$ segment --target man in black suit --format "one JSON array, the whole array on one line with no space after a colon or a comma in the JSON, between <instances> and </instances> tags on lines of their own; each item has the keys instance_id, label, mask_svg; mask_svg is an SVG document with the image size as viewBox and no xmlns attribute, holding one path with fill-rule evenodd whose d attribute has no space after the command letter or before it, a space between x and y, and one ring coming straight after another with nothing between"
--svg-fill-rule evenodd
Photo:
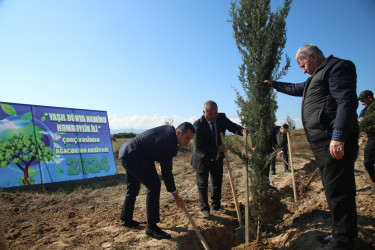
<instances>
[{"instance_id":1,"label":"man in black suit","mask_svg":"<svg viewBox=\"0 0 375 250\"><path fill-rule=\"evenodd\" d=\"M195 122L194 125L196 132L194 139L195 145L192 156L191 163L196 172L196 179L198 188L200 203L200 207L202 212L202 216L206 218L210 215L210 208L208 202L208 176L211 175L211 206L213 210L221 212L226 212L227 210L221 206L221 191L223 172L223 160L226 149L221 140L220 135L221 131L223 134L227 130L233 133L243 135L242 131L243 127L239 126L228 119L224 113L218 113L218 105L213 101L208 101L204 103L204 108L202 117Z\"/></svg>"},{"instance_id":2,"label":"man in black suit","mask_svg":"<svg viewBox=\"0 0 375 250\"><path fill-rule=\"evenodd\" d=\"M169 234L161 230L156 224L160 221L159 214L159 204L161 183L158 175L156 171L154 162L159 161L162 175L167 191L172 193L178 207L181 208L183 204L183 200L179 196L175 184L172 172L172 158L177 155L177 144L183 147L189 144L195 133L195 128L191 123L185 122L178 126L176 129L172 126L167 125L154 128L144 132L134 138L121 146L119 150L119 158L126 171L127 185L127 190L120 219L124 221L124 226L129 227L137 227L141 222L133 220L133 214L136 197L139 193L141 183L147 187L147 195L146 199L147 213L147 221L146 234L157 239L167 239L171 237Z\"/></svg>"}]
</instances>

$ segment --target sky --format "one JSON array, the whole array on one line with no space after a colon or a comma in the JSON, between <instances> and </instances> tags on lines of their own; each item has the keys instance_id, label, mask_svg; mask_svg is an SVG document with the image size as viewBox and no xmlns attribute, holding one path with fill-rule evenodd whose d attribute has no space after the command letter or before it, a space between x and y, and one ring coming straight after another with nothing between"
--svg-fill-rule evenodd
<instances>
[{"instance_id":1,"label":"sky","mask_svg":"<svg viewBox=\"0 0 375 250\"><path fill-rule=\"evenodd\" d=\"M0 0L0 102L4 102L107 111L111 130L147 129L161 125L172 119L175 127L184 121L193 122L202 115L203 103L208 100L216 101L221 111L234 121L238 122L235 88L242 91L238 77L241 58L235 42L229 16L231 0L135 0ZM374 69L375 45L375 0L320 0L308 1L294 0L287 18L287 40L284 51L291 59L291 66L282 81L297 83L305 81L309 75L304 75L294 59L296 52L301 45L309 43L317 44L326 56L332 55L353 61L357 68L357 94L366 88L374 91L372 78ZM277 124L282 124L288 116L295 120L297 128L301 128L301 98L277 93ZM282 5L282 0L272 0L273 8ZM359 105L358 112L363 108Z\"/></svg>"}]
</instances>

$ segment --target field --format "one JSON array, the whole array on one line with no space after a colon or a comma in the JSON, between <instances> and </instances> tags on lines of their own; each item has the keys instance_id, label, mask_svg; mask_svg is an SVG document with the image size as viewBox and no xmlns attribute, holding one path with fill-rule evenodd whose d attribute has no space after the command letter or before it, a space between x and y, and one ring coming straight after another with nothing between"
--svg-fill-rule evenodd
<instances>
[{"instance_id":1,"label":"field","mask_svg":"<svg viewBox=\"0 0 375 250\"><path fill-rule=\"evenodd\" d=\"M71 182L57 183L49 185L0 190L0 214L3 224L9 249L204 249L188 220L180 209L176 207L172 195L168 193L162 183L160 206L161 218L159 226L172 235L171 240L155 240L144 234L144 225L134 229L124 228L119 218L126 189L124 170L116 158L118 174L114 176ZM185 201L186 206L206 240L212 249L316 249L322 246L314 239L316 235L330 231L330 217L318 171L313 177L316 167L311 161L312 156L302 131L295 131L292 136L293 163L298 192L298 201L294 202L291 174L283 172L282 162L277 160L277 175L270 175L271 185L278 189L270 190L272 197L272 205L266 216L263 236L260 244L253 243L239 244L234 230L238 227L236 214L227 172L223 179L223 193L222 204L230 211L226 214L213 213L209 219L202 219L199 209L199 203L194 171L190 165L191 150L180 152L174 159L174 173L176 184L181 196ZM375 192L371 190L371 182L362 164L363 158L363 142L361 141L361 149L356 163L355 172L357 187L357 202L359 237L356 241L356 249L375 249ZM230 154L230 161L240 202L244 204L243 174L244 170L242 162L235 156ZM146 220L145 200L146 190L142 185L136 204L135 220ZM115 151L124 142L118 140L114 146Z\"/></svg>"}]
</instances>

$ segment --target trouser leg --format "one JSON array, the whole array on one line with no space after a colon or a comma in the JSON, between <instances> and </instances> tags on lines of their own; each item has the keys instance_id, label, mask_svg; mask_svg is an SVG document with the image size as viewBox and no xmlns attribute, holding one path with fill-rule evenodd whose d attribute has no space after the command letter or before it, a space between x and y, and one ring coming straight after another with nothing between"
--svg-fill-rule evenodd
<instances>
[{"instance_id":1,"label":"trouser leg","mask_svg":"<svg viewBox=\"0 0 375 250\"><path fill-rule=\"evenodd\" d=\"M357 219L356 204L355 200L356 190L354 174L354 163L356 159L358 150L358 145L356 140L347 139L345 146L345 154L344 158L340 160L334 159L331 156L328 147L313 150L316 160L321 172L322 180L325 191L327 202L331 211L332 221L332 233L333 237L332 241L333 247L344 248L351 249L354 245L354 240L357 236Z\"/></svg>"},{"instance_id":2,"label":"trouser leg","mask_svg":"<svg viewBox=\"0 0 375 250\"><path fill-rule=\"evenodd\" d=\"M276 172L275 163L275 161L276 157L275 157L271 159L270 165L271 171ZM268 170L267 174L269 172Z\"/></svg>"},{"instance_id":3,"label":"trouser leg","mask_svg":"<svg viewBox=\"0 0 375 250\"><path fill-rule=\"evenodd\" d=\"M210 211L210 208L208 204L208 181L209 171L207 170L208 171L200 172L202 173L196 172L196 179L198 190L200 203L200 207L201 211L206 210L206 211Z\"/></svg>"},{"instance_id":4,"label":"trouser leg","mask_svg":"<svg viewBox=\"0 0 375 250\"><path fill-rule=\"evenodd\" d=\"M284 152L283 155L283 159L285 160L284 165L285 171L289 170L289 167L287 163L289 163L288 159L289 157L288 156L288 152Z\"/></svg>"},{"instance_id":5,"label":"trouser leg","mask_svg":"<svg viewBox=\"0 0 375 250\"><path fill-rule=\"evenodd\" d=\"M149 225L157 224L160 220L159 213L160 190L161 184L157 173L154 164L146 161L142 155L134 156L130 159L121 160L122 165L126 168L127 175L129 172L132 177L131 181L135 182L134 179L146 186L147 190L146 200L147 216L147 221ZM134 209L134 203L133 205L133 211Z\"/></svg>"},{"instance_id":6,"label":"trouser leg","mask_svg":"<svg viewBox=\"0 0 375 250\"><path fill-rule=\"evenodd\" d=\"M375 138L369 138L366 145L364 152L364 164L365 168L368 173L370 178L375 185Z\"/></svg>"},{"instance_id":7,"label":"trouser leg","mask_svg":"<svg viewBox=\"0 0 375 250\"><path fill-rule=\"evenodd\" d=\"M126 174L127 186L127 190L124 201L120 218L124 221L131 221L133 218L134 207L136 200L137 195L139 194L140 186L141 183L135 178L127 171Z\"/></svg>"},{"instance_id":8,"label":"trouser leg","mask_svg":"<svg viewBox=\"0 0 375 250\"><path fill-rule=\"evenodd\" d=\"M223 162L224 161L220 160L210 166L209 170L211 177L211 191L212 189L211 195L211 199L212 203L211 204L212 208L216 209L220 208L221 204L221 191L223 175Z\"/></svg>"},{"instance_id":9,"label":"trouser leg","mask_svg":"<svg viewBox=\"0 0 375 250\"><path fill-rule=\"evenodd\" d=\"M158 176L155 170L155 174L151 180L151 177L145 185L147 188L146 203L147 213L148 225L154 225L160 221L160 192L161 184Z\"/></svg>"}]
</instances>

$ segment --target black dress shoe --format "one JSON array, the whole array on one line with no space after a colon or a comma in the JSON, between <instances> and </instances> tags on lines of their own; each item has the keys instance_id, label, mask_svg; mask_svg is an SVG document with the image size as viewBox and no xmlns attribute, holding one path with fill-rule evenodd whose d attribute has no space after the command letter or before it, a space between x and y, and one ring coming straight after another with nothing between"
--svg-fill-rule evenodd
<instances>
[{"instance_id":1,"label":"black dress shoe","mask_svg":"<svg viewBox=\"0 0 375 250\"><path fill-rule=\"evenodd\" d=\"M138 221L133 220L129 221L125 221L123 225L126 227L132 228L135 227L139 226L141 224L146 224L146 222L142 221Z\"/></svg>"},{"instance_id":2,"label":"black dress shoe","mask_svg":"<svg viewBox=\"0 0 375 250\"><path fill-rule=\"evenodd\" d=\"M155 226L152 228L151 229L148 225L146 228L146 234L156 239L169 239L171 238L170 234L167 233L162 230L157 226Z\"/></svg>"}]
</instances>

